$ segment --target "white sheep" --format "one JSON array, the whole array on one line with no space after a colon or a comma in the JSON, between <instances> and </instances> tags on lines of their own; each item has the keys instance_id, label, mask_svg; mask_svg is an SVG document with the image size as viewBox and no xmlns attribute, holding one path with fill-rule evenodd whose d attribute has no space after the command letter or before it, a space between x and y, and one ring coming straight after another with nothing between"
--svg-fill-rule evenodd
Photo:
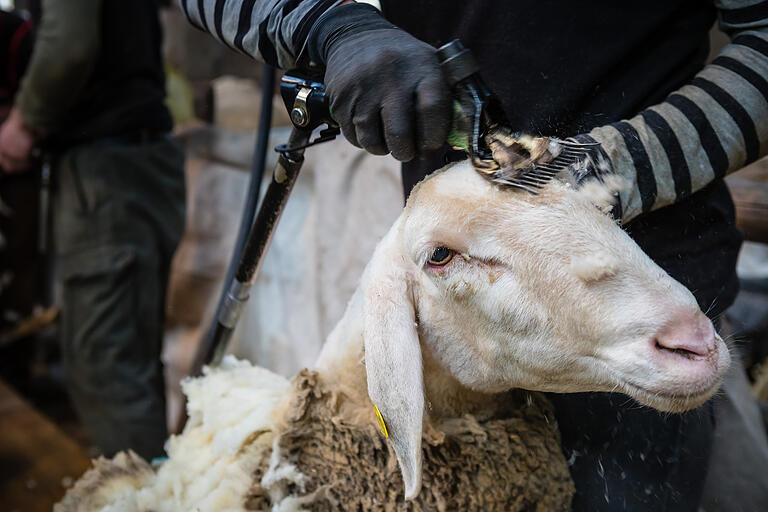
<instances>
[{"instance_id":1,"label":"white sheep","mask_svg":"<svg viewBox=\"0 0 768 512\"><path fill-rule=\"evenodd\" d=\"M331 421L370 433L378 409L401 470L405 499L417 498L422 487L422 435L463 416L484 419L504 416L511 388L556 392L621 391L641 403L663 411L683 411L700 405L716 391L730 362L728 350L688 290L665 273L598 207L601 198L555 180L536 195L492 185L464 162L433 174L413 191L405 209L377 247L341 320L328 338L316 365L318 387L330 393ZM100 462L68 495L57 510L92 509L113 510L241 510L256 486L275 510L290 510L327 497L328 484L305 492L314 475L305 475L280 449L281 432L289 425L293 397L284 378L228 359L223 369L209 370L207 377L185 383L191 418L184 432L167 443L169 459L153 471L131 454ZM99 476L108 473L140 476L115 480Z\"/></svg>"}]
</instances>

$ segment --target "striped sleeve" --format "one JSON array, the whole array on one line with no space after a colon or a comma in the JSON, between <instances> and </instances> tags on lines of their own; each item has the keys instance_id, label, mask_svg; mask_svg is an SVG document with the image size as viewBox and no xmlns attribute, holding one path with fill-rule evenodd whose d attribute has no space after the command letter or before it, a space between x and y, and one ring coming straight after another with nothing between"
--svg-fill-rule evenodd
<instances>
[{"instance_id":1,"label":"striped sleeve","mask_svg":"<svg viewBox=\"0 0 768 512\"><path fill-rule=\"evenodd\" d=\"M711 182L756 160L768 153L768 0L717 0L720 27L733 38L715 60L707 66L688 84L668 96L663 103L650 107L631 119L596 128L587 135L601 144L601 153L608 161L614 172L625 178L627 185L619 193L621 220L626 222L641 214L682 200Z\"/></svg>"},{"instance_id":2,"label":"striped sleeve","mask_svg":"<svg viewBox=\"0 0 768 512\"><path fill-rule=\"evenodd\" d=\"M343 0L178 0L182 10L191 24L213 35L222 42L233 49L274 66L284 69L295 67L303 49L306 40L314 21L328 9L339 3Z\"/></svg>"}]
</instances>

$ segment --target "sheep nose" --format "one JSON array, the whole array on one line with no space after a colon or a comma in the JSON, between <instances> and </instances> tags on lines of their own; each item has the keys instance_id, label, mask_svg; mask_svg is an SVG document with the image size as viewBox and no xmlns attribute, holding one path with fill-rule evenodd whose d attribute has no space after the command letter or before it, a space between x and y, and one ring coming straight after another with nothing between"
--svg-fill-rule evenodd
<instances>
[{"instance_id":1,"label":"sheep nose","mask_svg":"<svg viewBox=\"0 0 768 512\"><path fill-rule=\"evenodd\" d=\"M710 320L700 311L675 311L670 320L657 334L655 338L656 349L671 351L687 357L707 357L716 350L716 338L714 328Z\"/></svg>"}]
</instances>

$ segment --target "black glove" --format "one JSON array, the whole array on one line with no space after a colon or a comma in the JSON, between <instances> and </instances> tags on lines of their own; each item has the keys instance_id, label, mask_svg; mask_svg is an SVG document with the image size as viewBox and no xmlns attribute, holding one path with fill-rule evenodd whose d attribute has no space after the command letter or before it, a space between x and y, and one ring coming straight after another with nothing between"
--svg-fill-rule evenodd
<instances>
[{"instance_id":1,"label":"black glove","mask_svg":"<svg viewBox=\"0 0 768 512\"><path fill-rule=\"evenodd\" d=\"M452 114L450 91L442 76L435 50L432 46L422 42L385 20L374 7L366 4L347 4L329 10L319 18L310 31L307 42L307 50L312 61L325 63L325 81L331 100L332 112L347 139L353 144L375 154L391 154L399 160L410 161L420 153L442 147L449 131Z\"/></svg>"}]
</instances>

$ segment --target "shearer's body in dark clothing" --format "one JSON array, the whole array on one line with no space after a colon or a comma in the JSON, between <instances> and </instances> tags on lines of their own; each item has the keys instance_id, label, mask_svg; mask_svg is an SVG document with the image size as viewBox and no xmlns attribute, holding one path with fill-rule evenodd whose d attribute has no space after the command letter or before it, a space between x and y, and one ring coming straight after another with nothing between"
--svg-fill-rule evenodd
<instances>
[{"instance_id":1,"label":"shearer's body in dark clothing","mask_svg":"<svg viewBox=\"0 0 768 512\"><path fill-rule=\"evenodd\" d=\"M62 354L68 389L80 417L100 450L108 456L129 448L149 459L161 456L167 435L161 351L165 298L171 258L184 227L184 189L183 154L168 135L173 123L164 102L165 88L157 1L153 0L43 0L43 12L32 57L11 115L16 125L3 128L27 134L48 150L54 161L54 230L57 270L62 292ZM9 166L21 170L24 158L9 158ZM13 150L14 144L3 144L4 151Z\"/></svg>"},{"instance_id":2,"label":"shearer's body in dark clothing","mask_svg":"<svg viewBox=\"0 0 768 512\"><path fill-rule=\"evenodd\" d=\"M439 148L449 128L450 100L433 49L457 37L477 56L483 78L501 100L513 130L596 142L613 172L627 179L615 210L634 239L655 261L694 293L702 309L714 318L731 303L737 291L735 262L740 243L731 200L721 178L764 155L768 146L768 2L759 0L654 0L635 4L601 0L592 2L479 0L474 2L381 0L382 18L370 7L331 0L279 0L261 3L178 0L191 22L237 49L285 69L312 64L323 67L334 114L348 140L376 154L389 153L403 161L405 189L457 155ZM706 474L713 430L712 404L679 416L664 414L642 407L621 394L552 395L577 491L575 510L697 510ZM709 31L717 16L720 24L734 39L711 65L705 66Z\"/></svg>"},{"instance_id":3,"label":"shearer's body in dark clothing","mask_svg":"<svg viewBox=\"0 0 768 512\"><path fill-rule=\"evenodd\" d=\"M500 98L514 129L531 133L555 134L564 137L591 131L593 127L626 119L642 109L659 102L690 79L704 66L708 51L708 32L715 19L714 7L705 5L693 9L684 2L665 2L632 6L622 5L616 14L599 16L599 6L540 2L522 18L517 10L496 9L492 26L481 13L492 11L497 1L475 2L476 10L461 17L453 15L460 7L426 1L413 5L397 0L383 0L383 12L392 22L436 47L458 37L478 56L484 78ZM606 393L548 395L555 406L564 452L577 488L574 510L697 510L703 490L713 436L714 420L711 401L695 411L672 415L645 408L621 395ZM692 290L703 310L715 319L734 300L738 285L734 267L741 239L735 227L732 201L723 181L719 180L688 199L636 219L625 227L634 239L669 274ZM406 191L422 177L445 163L455 153L444 151L424 159L417 159L402 165ZM622 41L621 53L637 56L617 63L614 56L600 48L603 37ZM549 38L544 45L536 36L544 30L560 36ZM432 23L418 23L429 15ZM538 41L534 48L525 41Z\"/></svg>"}]
</instances>

